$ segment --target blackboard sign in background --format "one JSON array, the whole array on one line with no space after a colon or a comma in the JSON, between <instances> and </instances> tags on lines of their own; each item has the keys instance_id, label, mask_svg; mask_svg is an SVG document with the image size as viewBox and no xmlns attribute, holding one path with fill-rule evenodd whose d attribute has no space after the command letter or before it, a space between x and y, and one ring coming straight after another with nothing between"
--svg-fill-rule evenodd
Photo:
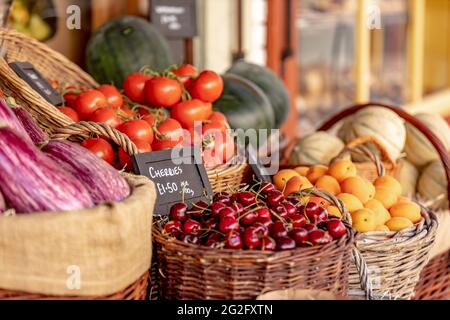
<instances>
[{"instance_id":1,"label":"blackboard sign in background","mask_svg":"<svg viewBox=\"0 0 450 320\"><path fill-rule=\"evenodd\" d=\"M182 201L184 192L184 200L188 203L192 203L201 200L206 200L208 196L212 196L212 191L205 168L201 162L201 155L198 148L183 148L175 151L171 150L138 154L133 157L134 170L136 174L144 175L154 182L157 192L157 200L155 208L155 215L167 215L171 206L176 203ZM176 164L172 156L175 154L180 156L176 160L183 160L181 164Z\"/></svg>"},{"instance_id":2,"label":"blackboard sign in background","mask_svg":"<svg viewBox=\"0 0 450 320\"><path fill-rule=\"evenodd\" d=\"M62 105L63 101L61 96L56 89L53 88L45 77L38 71L34 67L31 63L27 62L13 62L9 64L11 68L15 71L18 76L26 82L38 93L46 100L51 104L56 106L58 105Z\"/></svg>"},{"instance_id":3,"label":"blackboard sign in background","mask_svg":"<svg viewBox=\"0 0 450 320\"><path fill-rule=\"evenodd\" d=\"M152 0L150 9L151 11L151 22L162 34L168 38L177 39L191 38L197 36L196 0Z\"/></svg>"}]
</instances>

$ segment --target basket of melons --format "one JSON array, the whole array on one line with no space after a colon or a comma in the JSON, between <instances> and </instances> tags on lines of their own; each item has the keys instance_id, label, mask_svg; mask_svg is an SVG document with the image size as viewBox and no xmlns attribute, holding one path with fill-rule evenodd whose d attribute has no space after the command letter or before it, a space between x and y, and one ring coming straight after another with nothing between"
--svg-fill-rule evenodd
<instances>
[{"instance_id":1,"label":"basket of melons","mask_svg":"<svg viewBox=\"0 0 450 320\"><path fill-rule=\"evenodd\" d=\"M353 240L353 231L348 223L351 219L340 200L326 193L311 189L287 198L270 183L257 183L251 187L246 187L232 194L223 192L215 194L209 201L201 201L193 204L181 203L175 204L170 210L168 217L157 222L153 232L157 254L155 259L158 270L154 273L157 277L158 287L161 299L254 299L264 293L292 288L323 290L345 295L348 287L348 278ZM342 210L343 220L333 218L326 210L315 204L304 205L302 200L313 196L326 199Z\"/></svg>"}]
</instances>

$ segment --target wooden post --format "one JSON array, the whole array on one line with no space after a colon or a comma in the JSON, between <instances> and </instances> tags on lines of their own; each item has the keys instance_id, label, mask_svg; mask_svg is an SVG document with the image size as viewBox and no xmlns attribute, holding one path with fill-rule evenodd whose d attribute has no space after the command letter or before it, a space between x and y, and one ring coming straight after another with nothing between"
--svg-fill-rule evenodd
<instances>
[{"instance_id":1,"label":"wooden post","mask_svg":"<svg viewBox=\"0 0 450 320\"><path fill-rule=\"evenodd\" d=\"M354 102L358 104L365 103L370 100L370 30L368 27L368 22L366 10L368 2L367 0L357 0L355 31L355 53L354 51L355 61L354 71L355 79L355 93Z\"/></svg>"},{"instance_id":2,"label":"wooden post","mask_svg":"<svg viewBox=\"0 0 450 320\"><path fill-rule=\"evenodd\" d=\"M297 86L298 82L298 64L296 55L298 44L296 21L297 17L297 1L293 0L289 1L267 0L267 7L268 16L267 21L267 66L273 70L277 74L283 78L289 90L291 101L291 105L288 119L281 132L290 140L296 138L299 134L297 130L298 114L296 104L298 90ZM288 27L286 21L290 22ZM290 19L287 19L288 15L290 15ZM289 34L289 39L285 36Z\"/></svg>"},{"instance_id":3,"label":"wooden post","mask_svg":"<svg viewBox=\"0 0 450 320\"><path fill-rule=\"evenodd\" d=\"M408 76L408 99L410 103L416 103L422 99L423 95L424 58L425 7L425 1L421 0L408 0L409 7L410 25L408 32L408 46L407 61L408 70L407 68Z\"/></svg>"}]
</instances>

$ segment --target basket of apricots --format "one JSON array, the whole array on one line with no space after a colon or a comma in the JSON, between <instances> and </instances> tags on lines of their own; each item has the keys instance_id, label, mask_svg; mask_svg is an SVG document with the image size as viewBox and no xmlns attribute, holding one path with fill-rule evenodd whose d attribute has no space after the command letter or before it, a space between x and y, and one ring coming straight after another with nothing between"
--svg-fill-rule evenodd
<instances>
[{"instance_id":1,"label":"basket of apricots","mask_svg":"<svg viewBox=\"0 0 450 320\"><path fill-rule=\"evenodd\" d=\"M436 216L411 200L401 196L402 190L401 184L392 176L384 175L385 171L382 165L377 165L379 176L372 182L359 174L356 165L349 158L336 159L328 166L320 165L281 170L273 178L274 185L286 196L313 188L329 193L339 199L351 216L353 230L357 231L355 246L367 265L368 271L363 270L360 259L355 257L349 274L349 296L364 296L370 299L411 299L421 271L428 261L429 253L434 242L437 226ZM342 210L325 199L312 196L301 200L316 203L325 208L329 214L339 218L343 216ZM363 272L369 272L369 282L361 281Z\"/></svg>"}]
</instances>

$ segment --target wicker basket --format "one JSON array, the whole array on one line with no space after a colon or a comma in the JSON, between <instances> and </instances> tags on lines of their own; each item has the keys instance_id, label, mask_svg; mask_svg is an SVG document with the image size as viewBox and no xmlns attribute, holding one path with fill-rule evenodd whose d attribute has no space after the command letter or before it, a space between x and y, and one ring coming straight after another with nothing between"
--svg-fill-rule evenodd
<instances>
[{"instance_id":1,"label":"wicker basket","mask_svg":"<svg viewBox=\"0 0 450 320\"><path fill-rule=\"evenodd\" d=\"M148 271L134 283L128 287L121 291L112 295L101 297L78 297L74 296L70 297L54 296L49 296L37 294L16 291L0 290L0 300L146 300L148 295L148 290L149 276Z\"/></svg>"},{"instance_id":2,"label":"wicker basket","mask_svg":"<svg viewBox=\"0 0 450 320\"><path fill-rule=\"evenodd\" d=\"M86 123L79 126L40 96L9 67L8 62L17 61L27 61L33 64L46 78L51 79L63 84L82 86L88 88L95 88L99 85L85 72L62 55L43 44L20 33L7 29L0 29L0 41L7 52L6 60L0 57L0 88L5 94L14 98L18 103L29 111L38 122L40 126L48 132L60 136L67 132L76 135L85 133ZM241 185L249 171L249 166L243 160L237 163L226 164L208 171L208 176L215 192L228 191L229 187L237 188ZM135 154L138 149L134 150L131 154ZM125 146L130 145L126 141ZM104 135L109 138L112 136ZM124 145L119 143L120 147Z\"/></svg>"},{"instance_id":3,"label":"wicker basket","mask_svg":"<svg viewBox=\"0 0 450 320\"><path fill-rule=\"evenodd\" d=\"M408 230L398 233L393 239L386 239L386 234L368 234L356 236L356 242L367 262L370 268L371 263L377 263L382 273L387 275L380 282L380 290L376 290L379 294L375 293L375 297L392 298L413 298L415 281L419 281L419 275L428 260L428 252L431 248L432 243L437 227L437 222L434 214L430 214L428 219ZM439 140L427 127L414 117L399 108L379 103L369 103L367 104L354 106L339 113L326 122L319 130L329 130L342 119L364 108L372 106L381 106L396 112L400 117L414 126L426 136L437 150L446 169L447 178L450 182L450 161L447 152ZM444 265L438 269L434 264L424 269L420 277L426 280L428 288L433 287L435 293L448 292L449 273L446 269L448 268L448 256L447 259L435 259L434 263L439 261ZM426 287L418 286L416 289L419 297L422 291L428 292ZM397 278L405 278L404 283L399 282ZM367 243L373 240L379 243ZM422 280L420 284L426 285Z\"/></svg>"},{"instance_id":4,"label":"wicker basket","mask_svg":"<svg viewBox=\"0 0 450 320\"><path fill-rule=\"evenodd\" d=\"M230 300L253 299L267 292L292 288L313 289L333 292L341 295L346 294L348 282L347 276L350 263L350 253L353 241L353 232L348 224L348 235L339 240L324 246L301 248L284 252L244 251L211 249L184 243L175 239L168 238L161 233L159 226L155 226L153 234L157 248L157 261L159 269L156 273L161 299L199 299ZM342 202L331 196L330 200L343 209ZM329 197L321 192L314 190L315 195Z\"/></svg>"}]
</instances>

